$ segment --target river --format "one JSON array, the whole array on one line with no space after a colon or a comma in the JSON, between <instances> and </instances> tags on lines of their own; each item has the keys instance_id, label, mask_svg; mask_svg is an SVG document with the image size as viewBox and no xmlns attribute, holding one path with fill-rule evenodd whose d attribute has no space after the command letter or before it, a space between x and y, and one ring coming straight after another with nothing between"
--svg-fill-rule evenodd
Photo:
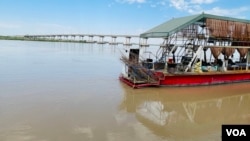
<instances>
[{"instance_id":1,"label":"river","mask_svg":"<svg viewBox=\"0 0 250 141\"><path fill-rule=\"evenodd\" d=\"M163 87L153 88L133 89L120 82L118 78L121 71L121 63L119 59L121 46L117 46L93 44L48 42L17 41L8 41L0 40L0 140L3 141L150 141L154 140L161 141L221 141L221 124L250 124L250 83L241 83L210 86L188 87Z\"/></svg>"}]
</instances>

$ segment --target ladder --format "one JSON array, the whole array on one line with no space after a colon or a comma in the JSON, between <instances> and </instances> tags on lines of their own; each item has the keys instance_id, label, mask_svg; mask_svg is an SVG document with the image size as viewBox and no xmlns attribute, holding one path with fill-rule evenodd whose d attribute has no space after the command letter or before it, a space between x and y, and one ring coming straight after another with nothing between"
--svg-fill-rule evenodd
<instances>
[{"instance_id":1,"label":"ladder","mask_svg":"<svg viewBox=\"0 0 250 141\"><path fill-rule=\"evenodd\" d=\"M194 61L196 61L198 55L200 55L200 54L203 50L204 46L199 46L198 50L196 51L188 65L185 70L185 72L189 71L187 70L190 69Z\"/></svg>"}]
</instances>

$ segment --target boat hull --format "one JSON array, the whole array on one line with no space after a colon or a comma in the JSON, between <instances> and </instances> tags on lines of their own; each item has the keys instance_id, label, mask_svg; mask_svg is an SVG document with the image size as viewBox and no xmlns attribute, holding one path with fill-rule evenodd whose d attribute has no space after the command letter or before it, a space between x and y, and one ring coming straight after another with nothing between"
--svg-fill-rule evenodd
<instances>
[{"instance_id":1,"label":"boat hull","mask_svg":"<svg viewBox=\"0 0 250 141\"><path fill-rule=\"evenodd\" d=\"M125 78L121 76L120 79L121 81L134 88L144 87L153 86L193 86L208 85L223 84L230 83L243 82L250 81L250 71L241 71L237 72L229 72L221 73L223 72L207 73L199 73L179 74L165 74L165 76L162 72L162 76L163 77L159 78L159 82L154 84L148 83L134 83L128 79ZM156 72L159 77L160 72Z\"/></svg>"},{"instance_id":2,"label":"boat hull","mask_svg":"<svg viewBox=\"0 0 250 141\"><path fill-rule=\"evenodd\" d=\"M238 72L236 73L212 73L198 74L194 74L186 75L188 74L178 75L168 75L164 76L164 79L160 80L160 85L173 86L189 86L206 85L221 84L239 82L250 81L250 72Z\"/></svg>"}]
</instances>

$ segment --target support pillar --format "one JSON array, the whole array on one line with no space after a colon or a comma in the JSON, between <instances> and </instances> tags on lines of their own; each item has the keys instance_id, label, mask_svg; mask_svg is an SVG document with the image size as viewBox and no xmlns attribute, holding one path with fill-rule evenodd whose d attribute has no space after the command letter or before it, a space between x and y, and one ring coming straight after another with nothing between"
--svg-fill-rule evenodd
<instances>
[{"instance_id":1,"label":"support pillar","mask_svg":"<svg viewBox=\"0 0 250 141\"><path fill-rule=\"evenodd\" d=\"M249 67L250 60L249 62L250 58L250 53L249 48L246 55L246 70L249 70L248 66Z\"/></svg>"},{"instance_id":2,"label":"support pillar","mask_svg":"<svg viewBox=\"0 0 250 141\"><path fill-rule=\"evenodd\" d=\"M58 35L59 40L62 40L62 36L60 35Z\"/></svg>"},{"instance_id":3,"label":"support pillar","mask_svg":"<svg viewBox=\"0 0 250 141\"><path fill-rule=\"evenodd\" d=\"M84 35L80 35L80 40L83 41L84 41Z\"/></svg>"},{"instance_id":4,"label":"support pillar","mask_svg":"<svg viewBox=\"0 0 250 141\"><path fill-rule=\"evenodd\" d=\"M75 41L75 35L71 35L71 40L74 41Z\"/></svg>"},{"instance_id":5,"label":"support pillar","mask_svg":"<svg viewBox=\"0 0 250 141\"><path fill-rule=\"evenodd\" d=\"M124 45L129 46L133 45L130 43L131 36L130 38L130 36L126 36L126 39Z\"/></svg>"},{"instance_id":6,"label":"support pillar","mask_svg":"<svg viewBox=\"0 0 250 141\"><path fill-rule=\"evenodd\" d=\"M104 44L105 43L104 40L104 36L99 36L99 40L98 44Z\"/></svg>"},{"instance_id":7,"label":"support pillar","mask_svg":"<svg viewBox=\"0 0 250 141\"><path fill-rule=\"evenodd\" d=\"M68 35L64 35L64 36L66 39L67 41L68 39Z\"/></svg>"},{"instance_id":8,"label":"support pillar","mask_svg":"<svg viewBox=\"0 0 250 141\"><path fill-rule=\"evenodd\" d=\"M147 43L148 38L141 38L140 41L140 43L139 43L141 47L148 47L149 45Z\"/></svg>"},{"instance_id":9,"label":"support pillar","mask_svg":"<svg viewBox=\"0 0 250 141\"><path fill-rule=\"evenodd\" d=\"M116 41L117 36L113 36L112 35L111 40L110 44L112 45L114 45L118 44Z\"/></svg>"},{"instance_id":10,"label":"support pillar","mask_svg":"<svg viewBox=\"0 0 250 141\"><path fill-rule=\"evenodd\" d=\"M89 40L86 42L91 43L95 42L93 40L94 35L93 37L93 35L89 35Z\"/></svg>"}]
</instances>

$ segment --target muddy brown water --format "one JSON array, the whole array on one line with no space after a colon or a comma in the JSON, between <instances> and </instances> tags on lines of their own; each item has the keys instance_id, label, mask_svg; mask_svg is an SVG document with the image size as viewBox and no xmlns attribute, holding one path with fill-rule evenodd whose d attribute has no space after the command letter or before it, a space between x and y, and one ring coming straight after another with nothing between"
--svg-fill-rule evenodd
<instances>
[{"instance_id":1,"label":"muddy brown water","mask_svg":"<svg viewBox=\"0 0 250 141\"><path fill-rule=\"evenodd\" d=\"M97 45L89 44L67 43L30 42L20 41L0 41L0 141L129 141L150 141L154 140L165 141L221 141L221 124L250 124L250 82L222 85L194 87L168 87L137 89L133 89L121 83L118 79L121 69L121 64L119 59L121 46Z\"/></svg>"}]
</instances>

